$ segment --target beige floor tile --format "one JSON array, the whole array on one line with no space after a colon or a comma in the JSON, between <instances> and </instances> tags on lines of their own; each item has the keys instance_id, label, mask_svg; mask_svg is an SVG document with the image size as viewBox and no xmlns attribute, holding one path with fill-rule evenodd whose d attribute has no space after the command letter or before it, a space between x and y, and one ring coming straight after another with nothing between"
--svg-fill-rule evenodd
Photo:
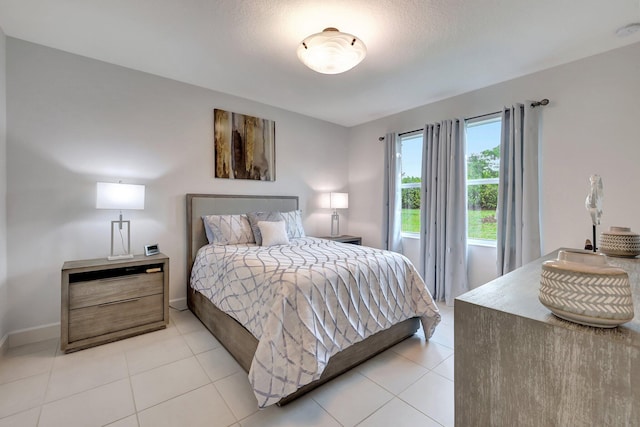
<instances>
[{"instance_id":1,"label":"beige floor tile","mask_svg":"<svg viewBox=\"0 0 640 427\"><path fill-rule=\"evenodd\" d=\"M193 332L183 335L183 339L184 338L194 354L198 354L221 347L221 345L218 341L207 329L203 331L199 331Z\"/></svg>"},{"instance_id":2,"label":"beige floor tile","mask_svg":"<svg viewBox=\"0 0 640 427\"><path fill-rule=\"evenodd\" d=\"M140 411L202 386L210 382L209 378L195 358L194 356L186 359L181 360L132 376L131 381L137 410Z\"/></svg>"},{"instance_id":3,"label":"beige floor tile","mask_svg":"<svg viewBox=\"0 0 640 427\"><path fill-rule=\"evenodd\" d=\"M140 427L171 427L175 426L204 427L227 427L237 421L212 383L147 409L139 413Z\"/></svg>"},{"instance_id":4,"label":"beige floor tile","mask_svg":"<svg viewBox=\"0 0 640 427\"><path fill-rule=\"evenodd\" d=\"M309 427L313 426L322 427L340 427L340 423L332 417L317 403L312 399L304 396L299 399L283 407L273 405L257 412L245 419L240 421L241 427Z\"/></svg>"},{"instance_id":5,"label":"beige floor tile","mask_svg":"<svg viewBox=\"0 0 640 427\"><path fill-rule=\"evenodd\" d=\"M358 427L423 427L440 427L441 425L435 421L409 405L398 398L395 398L389 402L358 425Z\"/></svg>"},{"instance_id":6,"label":"beige floor tile","mask_svg":"<svg viewBox=\"0 0 640 427\"><path fill-rule=\"evenodd\" d=\"M101 426L135 413L129 379L124 379L105 385L44 405L41 412L39 427L74 427Z\"/></svg>"},{"instance_id":7,"label":"beige floor tile","mask_svg":"<svg viewBox=\"0 0 640 427\"><path fill-rule=\"evenodd\" d=\"M196 355L197 359L205 370L211 381L216 381L235 373L243 371L239 364L233 358L223 347L222 347Z\"/></svg>"},{"instance_id":8,"label":"beige floor tile","mask_svg":"<svg viewBox=\"0 0 640 427\"><path fill-rule=\"evenodd\" d=\"M454 382L435 373L431 372L424 376L414 384L404 391L398 397L434 420L446 427L454 425Z\"/></svg>"},{"instance_id":9,"label":"beige floor tile","mask_svg":"<svg viewBox=\"0 0 640 427\"><path fill-rule=\"evenodd\" d=\"M59 347L59 340L60 339L56 338L51 339L9 348L5 354L5 357L8 356L12 357L17 356L21 356L29 354L40 353L46 351L50 352L51 355L55 355Z\"/></svg>"},{"instance_id":10,"label":"beige floor tile","mask_svg":"<svg viewBox=\"0 0 640 427\"><path fill-rule=\"evenodd\" d=\"M434 368L432 371L454 382L454 354L446 359Z\"/></svg>"},{"instance_id":11,"label":"beige floor tile","mask_svg":"<svg viewBox=\"0 0 640 427\"><path fill-rule=\"evenodd\" d=\"M219 391L229 407L237 419L242 419L258 411L258 403L250 384L246 373L242 371L215 382L214 385Z\"/></svg>"},{"instance_id":12,"label":"beige floor tile","mask_svg":"<svg viewBox=\"0 0 640 427\"><path fill-rule=\"evenodd\" d=\"M344 426L353 426L360 422L393 398L393 395L361 374L355 371L350 371L327 383L309 395L317 402L334 418Z\"/></svg>"},{"instance_id":13,"label":"beige floor tile","mask_svg":"<svg viewBox=\"0 0 640 427\"><path fill-rule=\"evenodd\" d=\"M127 417L106 425L105 427L139 427L137 415L132 415Z\"/></svg>"},{"instance_id":14,"label":"beige floor tile","mask_svg":"<svg viewBox=\"0 0 640 427\"><path fill-rule=\"evenodd\" d=\"M80 357L80 353L73 353L75 363L71 364L67 361L63 363L57 363L52 370L45 399L46 402L50 402L87 390L128 377L127 365L123 352L104 352L96 354L95 358Z\"/></svg>"},{"instance_id":15,"label":"beige floor tile","mask_svg":"<svg viewBox=\"0 0 640 427\"><path fill-rule=\"evenodd\" d=\"M49 373L45 373L34 376L18 380L0 385L0 418L15 414L38 406L43 403L49 377Z\"/></svg>"},{"instance_id":16,"label":"beige floor tile","mask_svg":"<svg viewBox=\"0 0 640 427\"><path fill-rule=\"evenodd\" d=\"M49 372L53 364L55 357L55 349L46 349L39 352L22 354L9 353L0 359L0 384L35 375Z\"/></svg>"},{"instance_id":17,"label":"beige floor tile","mask_svg":"<svg viewBox=\"0 0 640 427\"><path fill-rule=\"evenodd\" d=\"M441 316L441 323L444 324L451 324L451 326L454 322L454 307L451 307L446 305L442 302L438 304L438 306Z\"/></svg>"},{"instance_id":18,"label":"beige floor tile","mask_svg":"<svg viewBox=\"0 0 640 427\"><path fill-rule=\"evenodd\" d=\"M39 418L42 425L109 425L113 427L135 427L145 419L145 425L210 425L249 426L377 426L421 426L452 425L454 417L453 368L454 309L440 304L442 320L430 342L425 341L422 332L311 393L284 407L273 406L259 411L246 374L221 345L191 313L171 309L169 328L65 355L60 352L58 339L9 349L0 362L0 427L14 426L27 427L36 425Z\"/></svg>"},{"instance_id":19,"label":"beige floor tile","mask_svg":"<svg viewBox=\"0 0 640 427\"><path fill-rule=\"evenodd\" d=\"M394 394L398 394L416 381L429 371L425 368L392 351L386 351L356 368L356 370L387 390Z\"/></svg>"},{"instance_id":20,"label":"beige floor tile","mask_svg":"<svg viewBox=\"0 0 640 427\"><path fill-rule=\"evenodd\" d=\"M177 311L172 311L172 318L177 328L181 334L185 334L193 332L207 330L204 326L195 316L192 312L188 310L183 311L179 311L175 310Z\"/></svg>"},{"instance_id":21,"label":"beige floor tile","mask_svg":"<svg viewBox=\"0 0 640 427\"><path fill-rule=\"evenodd\" d=\"M422 337L416 335L407 339L393 347L391 350L420 365L428 369L432 369L448 357L453 354L453 349L447 347L433 341L427 341Z\"/></svg>"},{"instance_id":22,"label":"beige floor tile","mask_svg":"<svg viewBox=\"0 0 640 427\"><path fill-rule=\"evenodd\" d=\"M182 336L178 335L166 339L153 342L147 345L130 349L125 352L129 373L132 375L179 360L192 356L193 354L191 350Z\"/></svg>"},{"instance_id":23,"label":"beige floor tile","mask_svg":"<svg viewBox=\"0 0 640 427\"><path fill-rule=\"evenodd\" d=\"M98 359L109 357L116 355L124 355L122 347L122 340L109 343L65 354L59 351L58 352L55 358L53 368L54 370L72 367Z\"/></svg>"},{"instance_id":24,"label":"beige floor tile","mask_svg":"<svg viewBox=\"0 0 640 427\"><path fill-rule=\"evenodd\" d=\"M162 329L148 333L132 337L118 342L123 350L126 351L136 348L147 346L156 342L168 339L180 335L180 333L173 323L170 322L168 326L164 329Z\"/></svg>"},{"instance_id":25,"label":"beige floor tile","mask_svg":"<svg viewBox=\"0 0 640 427\"><path fill-rule=\"evenodd\" d=\"M454 348L454 327L453 323L449 324L439 324L434 333L430 339L430 341L443 345L453 350Z\"/></svg>"},{"instance_id":26,"label":"beige floor tile","mask_svg":"<svg viewBox=\"0 0 640 427\"><path fill-rule=\"evenodd\" d=\"M36 427L38 423L38 419L40 414L40 407L37 407L8 417L0 419L0 427Z\"/></svg>"}]
</instances>

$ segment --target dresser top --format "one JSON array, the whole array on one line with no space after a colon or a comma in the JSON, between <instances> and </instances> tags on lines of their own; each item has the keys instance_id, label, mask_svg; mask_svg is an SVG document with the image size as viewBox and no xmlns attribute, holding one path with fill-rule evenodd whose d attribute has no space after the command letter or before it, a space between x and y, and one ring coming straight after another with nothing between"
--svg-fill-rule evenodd
<instances>
[{"instance_id":1,"label":"dresser top","mask_svg":"<svg viewBox=\"0 0 640 427\"><path fill-rule=\"evenodd\" d=\"M550 310L541 304L538 299L540 284L541 266L544 261L557 258L559 249L516 270L468 292L456 298L456 303L459 301L533 320L557 327L581 331L592 334L609 336L613 339L619 339L626 340L636 347L640 347L640 259L633 259L609 257L606 259L610 265L624 269L628 274L632 290L635 315L634 319L615 328L610 329L589 327L560 319L553 315Z\"/></svg>"}]
</instances>

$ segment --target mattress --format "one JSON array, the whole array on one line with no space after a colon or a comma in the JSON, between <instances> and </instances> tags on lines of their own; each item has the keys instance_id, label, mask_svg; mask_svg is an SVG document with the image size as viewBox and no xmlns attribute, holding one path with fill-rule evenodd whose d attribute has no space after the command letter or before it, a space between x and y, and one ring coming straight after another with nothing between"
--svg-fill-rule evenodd
<instances>
[{"instance_id":1,"label":"mattress","mask_svg":"<svg viewBox=\"0 0 640 427\"><path fill-rule=\"evenodd\" d=\"M307 237L291 240L291 244L266 247L253 245L206 245L198 251L191 274L191 286L240 323L258 339L258 345L249 373L249 378L260 407L268 406L320 377L330 357L343 349L408 318L419 316L427 339L440 321L440 314L424 283L409 260L400 254L372 248Z\"/></svg>"}]
</instances>

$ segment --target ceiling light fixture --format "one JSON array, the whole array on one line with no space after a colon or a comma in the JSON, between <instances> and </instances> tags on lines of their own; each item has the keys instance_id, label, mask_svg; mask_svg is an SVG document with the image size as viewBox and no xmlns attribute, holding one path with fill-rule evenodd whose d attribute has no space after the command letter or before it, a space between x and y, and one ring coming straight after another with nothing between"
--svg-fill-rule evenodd
<instances>
[{"instance_id":1,"label":"ceiling light fixture","mask_svg":"<svg viewBox=\"0 0 640 427\"><path fill-rule=\"evenodd\" d=\"M616 32L616 36L623 37L628 36L637 32L640 30L640 23L632 23L618 29Z\"/></svg>"},{"instance_id":2,"label":"ceiling light fixture","mask_svg":"<svg viewBox=\"0 0 640 427\"><path fill-rule=\"evenodd\" d=\"M321 33L317 33L309 36L302 41L298 47L297 52L298 58L308 67L317 72L325 74L337 74L345 72L354 67L363 60L366 55L366 46L361 40L350 34L344 33L333 27L329 27L324 29Z\"/></svg>"}]
</instances>

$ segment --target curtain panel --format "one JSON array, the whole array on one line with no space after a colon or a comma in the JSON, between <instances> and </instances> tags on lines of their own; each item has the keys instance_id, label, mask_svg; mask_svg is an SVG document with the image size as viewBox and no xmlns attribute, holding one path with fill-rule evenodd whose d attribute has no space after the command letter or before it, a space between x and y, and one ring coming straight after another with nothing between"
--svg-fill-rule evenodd
<instances>
[{"instance_id":1,"label":"curtain panel","mask_svg":"<svg viewBox=\"0 0 640 427\"><path fill-rule=\"evenodd\" d=\"M541 251L540 231L538 150L539 144L539 114L536 108L530 107L531 102L504 108L502 114L501 155L498 200L497 227L497 274L502 275L540 257Z\"/></svg>"},{"instance_id":2,"label":"curtain panel","mask_svg":"<svg viewBox=\"0 0 640 427\"><path fill-rule=\"evenodd\" d=\"M401 155L400 146L395 133L388 133L385 137L385 170L384 179L383 202L384 209L383 216L383 241L385 244L385 249L400 253L402 253L401 222Z\"/></svg>"},{"instance_id":3,"label":"curtain panel","mask_svg":"<svg viewBox=\"0 0 640 427\"><path fill-rule=\"evenodd\" d=\"M447 120L440 123L426 125L424 129L423 172L421 191L421 212L420 271L435 301L445 301L447 305L452 305L455 298L468 290L467 263L467 241L466 218L467 212L465 142L465 129L463 120Z\"/></svg>"}]
</instances>

